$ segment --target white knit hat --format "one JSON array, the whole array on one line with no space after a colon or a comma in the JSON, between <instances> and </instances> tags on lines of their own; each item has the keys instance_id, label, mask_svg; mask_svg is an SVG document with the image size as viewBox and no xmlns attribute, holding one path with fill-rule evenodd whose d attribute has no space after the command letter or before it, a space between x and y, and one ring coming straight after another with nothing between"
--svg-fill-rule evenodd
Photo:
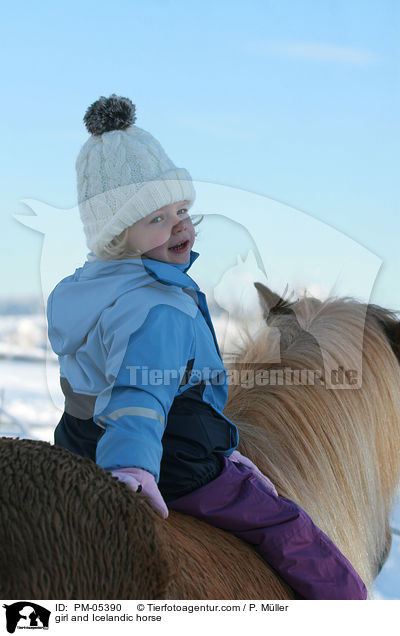
<instances>
[{"instance_id":1,"label":"white knit hat","mask_svg":"<svg viewBox=\"0 0 400 636\"><path fill-rule=\"evenodd\" d=\"M177 168L169 158L157 140L149 133L135 126L135 107L129 99L112 94L109 98L101 97L88 108L84 117L84 121L91 136L82 147L76 162L79 210L89 248L96 254L108 243L126 228L163 206L186 200L192 203L196 197L190 174L184 168Z\"/></svg>"}]
</instances>

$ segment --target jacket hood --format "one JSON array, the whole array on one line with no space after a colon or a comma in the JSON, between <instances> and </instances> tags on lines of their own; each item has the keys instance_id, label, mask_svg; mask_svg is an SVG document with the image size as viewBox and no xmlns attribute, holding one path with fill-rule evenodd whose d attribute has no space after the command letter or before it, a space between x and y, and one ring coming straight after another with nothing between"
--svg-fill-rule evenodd
<instances>
[{"instance_id":1,"label":"jacket hood","mask_svg":"<svg viewBox=\"0 0 400 636\"><path fill-rule=\"evenodd\" d=\"M47 306L48 336L53 349L58 356L73 354L84 342L106 308L112 305L121 295L150 284L157 280L167 284L199 290L198 286L186 273L200 254L191 250L189 262L182 264L172 264L145 258L108 261L98 260L87 261L71 275L61 280L49 295Z\"/></svg>"}]
</instances>

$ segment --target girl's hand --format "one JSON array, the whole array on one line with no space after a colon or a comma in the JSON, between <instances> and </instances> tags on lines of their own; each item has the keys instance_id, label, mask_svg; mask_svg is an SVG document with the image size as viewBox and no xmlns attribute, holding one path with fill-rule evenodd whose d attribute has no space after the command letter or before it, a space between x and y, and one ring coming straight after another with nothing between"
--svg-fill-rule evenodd
<instances>
[{"instance_id":1,"label":"girl's hand","mask_svg":"<svg viewBox=\"0 0 400 636\"><path fill-rule=\"evenodd\" d=\"M152 508L165 520L168 516L168 509L155 481L154 476L146 470L135 467L130 467L111 471L112 476L116 477L127 485L131 489L135 492L140 492L149 497Z\"/></svg>"},{"instance_id":2,"label":"girl's hand","mask_svg":"<svg viewBox=\"0 0 400 636\"><path fill-rule=\"evenodd\" d=\"M261 482L276 495L278 496L277 490L273 484L257 467L252 461L235 450L229 457L230 460L236 463L241 463L250 469Z\"/></svg>"}]
</instances>

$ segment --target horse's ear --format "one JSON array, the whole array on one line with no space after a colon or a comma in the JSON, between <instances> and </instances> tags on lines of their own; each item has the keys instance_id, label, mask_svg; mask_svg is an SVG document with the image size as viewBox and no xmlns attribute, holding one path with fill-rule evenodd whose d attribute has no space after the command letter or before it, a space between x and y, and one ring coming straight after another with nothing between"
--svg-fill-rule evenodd
<instances>
[{"instance_id":1,"label":"horse's ear","mask_svg":"<svg viewBox=\"0 0 400 636\"><path fill-rule=\"evenodd\" d=\"M284 304L285 300L277 294L273 292L267 287L261 283L255 282L254 285L258 293L259 298L264 315L268 315L273 308L278 305Z\"/></svg>"},{"instance_id":2,"label":"horse's ear","mask_svg":"<svg viewBox=\"0 0 400 636\"><path fill-rule=\"evenodd\" d=\"M367 315L370 314L377 320L390 344L391 347L397 358L400 364L400 322L396 317L395 312L384 311L381 307L371 304L373 305L368 305L367 311Z\"/></svg>"},{"instance_id":3,"label":"horse's ear","mask_svg":"<svg viewBox=\"0 0 400 636\"><path fill-rule=\"evenodd\" d=\"M383 323L384 330L386 335L393 350L400 364L400 321L393 321L391 320Z\"/></svg>"}]
</instances>

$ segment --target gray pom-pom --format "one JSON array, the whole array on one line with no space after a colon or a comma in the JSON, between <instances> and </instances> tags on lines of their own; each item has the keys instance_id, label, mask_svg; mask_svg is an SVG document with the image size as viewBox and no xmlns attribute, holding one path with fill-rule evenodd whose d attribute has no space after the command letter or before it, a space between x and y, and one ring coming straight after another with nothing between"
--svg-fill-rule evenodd
<instances>
[{"instance_id":1,"label":"gray pom-pom","mask_svg":"<svg viewBox=\"0 0 400 636\"><path fill-rule=\"evenodd\" d=\"M102 96L89 107L86 112L83 119L87 129L92 135L99 135L114 130L123 130L134 124L136 120L135 110L135 106L129 98L121 97L113 94L108 98Z\"/></svg>"}]
</instances>

